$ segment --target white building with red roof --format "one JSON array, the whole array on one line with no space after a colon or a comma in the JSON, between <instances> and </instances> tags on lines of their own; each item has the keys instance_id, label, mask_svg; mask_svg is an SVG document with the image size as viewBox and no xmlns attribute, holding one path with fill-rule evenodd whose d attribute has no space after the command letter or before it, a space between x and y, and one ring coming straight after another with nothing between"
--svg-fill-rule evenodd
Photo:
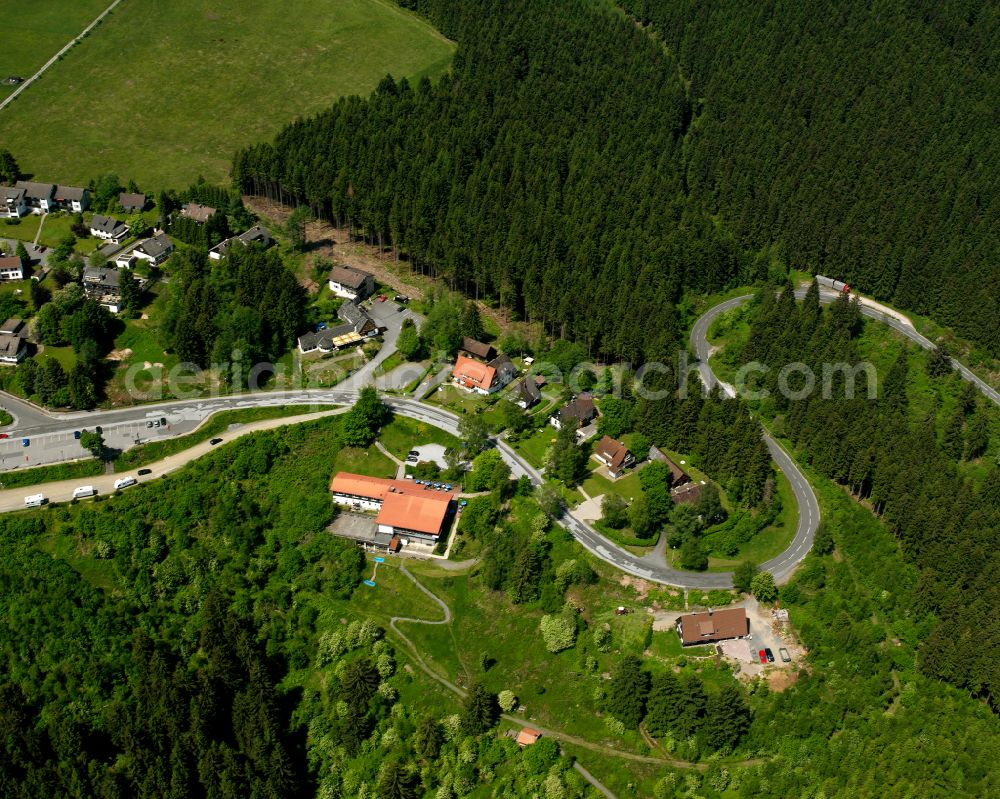
<instances>
[{"instance_id":1,"label":"white building with red roof","mask_svg":"<svg viewBox=\"0 0 1000 799\"><path fill-rule=\"evenodd\" d=\"M375 520L379 533L436 541L447 528L447 523L452 513L455 494L451 491L436 489L427 484L418 484L413 481L377 478L343 472L339 472L333 477L330 487L333 502L345 508L376 513Z\"/></svg>"}]
</instances>

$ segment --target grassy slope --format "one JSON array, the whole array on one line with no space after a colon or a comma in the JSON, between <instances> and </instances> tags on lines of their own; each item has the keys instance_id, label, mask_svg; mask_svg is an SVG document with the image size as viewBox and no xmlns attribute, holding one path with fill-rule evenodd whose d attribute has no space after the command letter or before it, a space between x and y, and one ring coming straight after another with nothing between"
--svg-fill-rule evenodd
<instances>
[{"instance_id":1,"label":"grassy slope","mask_svg":"<svg viewBox=\"0 0 1000 799\"><path fill-rule=\"evenodd\" d=\"M41 2L10 4L0 11L0 19L4 33L3 45L0 49L0 79L10 75L17 75L26 79L36 72L47 60L77 35L110 4L110 0L47 0ZM0 98L5 97L17 88L3 83L0 87Z\"/></svg>"},{"instance_id":2,"label":"grassy slope","mask_svg":"<svg viewBox=\"0 0 1000 799\"><path fill-rule=\"evenodd\" d=\"M453 46L417 17L379 0L263 0L252 5L231 0L175 0L169 3L149 3L127 0L99 28L0 115L4 146L14 152L23 170L54 181L80 183L109 170L141 182L147 190L162 186L186 186L201 174L211 180L224 181L235 148L269 138L294 117L314 113L344 94L368 94L386 73L413 78L443 74L450 62Z\"/></svg>"}]
</instances>

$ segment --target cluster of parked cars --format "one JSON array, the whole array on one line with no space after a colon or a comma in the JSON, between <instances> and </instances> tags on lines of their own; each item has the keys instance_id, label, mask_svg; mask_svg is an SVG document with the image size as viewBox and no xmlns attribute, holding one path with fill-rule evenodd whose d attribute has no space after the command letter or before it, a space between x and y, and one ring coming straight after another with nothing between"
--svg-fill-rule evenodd
<instances>
[{"instance_id":1,"label":"cluster of parked cars","mask_svg":"<svg viewBox=\"0 0 1000 799\"><path fill-rule=\"evenodd\" d=\"M163 426L163 427L167 426L167 421L165 417L161 417L161 418L153 420L146 420L146 428L157 428Z\"/></svg>"},{"instance_id":2,"label":"cluster of parked cars","mask_svg":"<svg viewBox=\"0 0 1000 799\"><path fill-rule=\"evenodd\" d=\"M452 491L452 484L445 484L438 482L415 480L415 485L423 485L426 490L437 490Z\"/></svg>"},{"instance_id":3,"label":"cluster of parked cars","mask_svg":"<svg viewBox=\"0 0 1000 799\"><path fill-rule=\"evenodd\" d=\"M406 458L406 463L414 463L414 464L418 462L419 454L418 450L410 450Z\"/></svg>"},{"instance_id":4,"label":"cluster of parked cars","mask_svg":"<svg viewBox=\"0 0 1000 799\"><path fill-rule=\"evenodd\" d=\"M770 648L766 648L759 650L758 655L761 664L774 663L775 661L775 656ZM779 648L779 652L782 662L787 663L791 661L791 656L787 649L783 647Z\"/></svg>"},{"instance_id":5,"label":"cluster of parked cars","mask_svg":"<svg viewBox=\"0 0 1000 799\"><path fill-rule=\"evenodd\" d=\"M72 494L72 499L77 500L96 496L98 492L97 487L90 485L76 487ZM48 503L48 498L42 493L26 496L24 502L26 508L39 507ZM113 486L115 491L139 484L136 476L128 475L115 480ZM147 468L137 470L137 476L146 476L152 474L152 470Z\"/></svg>"}]
</instances>

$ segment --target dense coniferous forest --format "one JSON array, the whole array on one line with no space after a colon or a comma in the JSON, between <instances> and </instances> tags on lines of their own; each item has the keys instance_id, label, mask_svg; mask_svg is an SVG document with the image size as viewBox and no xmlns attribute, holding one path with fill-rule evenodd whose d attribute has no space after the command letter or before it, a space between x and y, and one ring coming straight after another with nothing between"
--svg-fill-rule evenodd
<instances>
[{"instance_id":1,"label":"dense coniferous forest","mask_svg":"<svg viewBox=\"0 0 1000 799\"><path fill-rule=\"evenodd\" d=\"M996 704L1000 695L1000 666L995 653L1000 641L1000 629L995 616L1000 597L996 579L996 532L1000 527L1000 470L993 459L980 461L988 446L994 408L952 370L937 371L933 357L920 367L911 363L913 353L905 348L878 381L877 398L869 399L865 378L858 379L853 399L846 397L844 373L836 374L829 399L814 392L804 399L789 401L776 389L775 376L784 364L801 361L821 375L823 363L859 362L856 340L863 327L858 307L844 295L825 312L820 306L816 283L797 306L790 283L778 298L768 289L758 297L759 308L739 362L760 361L772 368L759 387L771 392L762 407L768 415L781 414L780 430L796 444L802 460L839 484L878 515L898 541L904 555L921 570L912 594L913 612L928 618L919 662L924 673L948 681ZM953 408L916 414L911 406L911 384L918 377L945 393L949 388L958 395ZM918 376L909 373L919 367L926 373Z\"/></svg>"},{"instance_id":2,"label":"dense coniferous forest","mask_svg":"<svg viewBox=\"0 0 1000 799\"><path fill-rule=\"evenodd\" d=\"M707 211L718 210L743 244L756 249L781 241L778 251L798 268L841 278L872 294L933 318L996 353L1000 352L1000 308L997 296L1000 203L996 108L1000 90L1000 13L996 4L944 0L898 0L870 5L847 0L705 3L698 0L621 0L620 5L641 23L650 23L689 81L696 117L686 144L686 178L693 199Z\"/></svg>"},{"instance_id":3,"label":"dense coniferous forest","mask_svg":"<svg viewBox=\"0 0 1000 799\"><path fill-rule=\"evenodd\" d=\"M347 98L325 113L287 127L275 140L237 153L232 174L239 189L311 206L315 212L361 228L371 241L403 249L416 265L474 296L488 295L529 321L543 323L550 333L584 342L592 353L632 360L667 359L679 342L675 306L685 288L703 292L758 278L723 231L688 203L680 149L691 117L683 84L658 44L610 9L581 1L448 2L415 3L444 32L460 42L451 74L435 85L384 80L370 100Z\"/></svg>"}]
</instances>

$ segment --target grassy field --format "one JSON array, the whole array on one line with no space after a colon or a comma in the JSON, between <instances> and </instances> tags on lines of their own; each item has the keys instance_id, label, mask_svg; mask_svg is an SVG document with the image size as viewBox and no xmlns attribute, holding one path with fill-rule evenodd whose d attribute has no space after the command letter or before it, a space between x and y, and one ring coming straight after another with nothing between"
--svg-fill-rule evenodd
<instances>
[{"instance_id":1,"label":"grassy field","mask_svg":"<svg viewBox=\"0 0 1000 799\"><path fill-rule=\"evenodd\" d=\"M0 114L4 146L14 152L22 170L48 180L80 184L106 171L137 180L147 192L168 186L185 187L201 175L212 181L225 181L235 148L271 138L287 122L323 109L339 96L369 93L387 73L413 80L446 72L454 46L419 18L384 0L270 0L249 4L228 0L175 0L166 4L126 0L97 29ZM0 12L6 50L9 39L20 44L16 28L12 37L8 27L26 13L24 3ZM67 36L61 32L52 43L30 42L25 46L43 62ZM90 2L48 1L42 7L88 7L84 20L94 17ZM50 11L38 15L55 20L60 12ZM75 22L67 26L76 33L85 26Z\"/></svg>"},{"instance_id":2,"label":"grassy field","mask_svg":"<svg viewBox=\"0 0 1000 799\"><path fill-rule=\"evenodd\" d=\"M0 49L0 79L13 74L27 80L52 56L77 35L110 4L110 0L45 0L45 2L10 4L0 11L4 34L3 45ZM6 97L17 87L1 84L0 89L0 98Z\"/></svg>"}]
</instances>

